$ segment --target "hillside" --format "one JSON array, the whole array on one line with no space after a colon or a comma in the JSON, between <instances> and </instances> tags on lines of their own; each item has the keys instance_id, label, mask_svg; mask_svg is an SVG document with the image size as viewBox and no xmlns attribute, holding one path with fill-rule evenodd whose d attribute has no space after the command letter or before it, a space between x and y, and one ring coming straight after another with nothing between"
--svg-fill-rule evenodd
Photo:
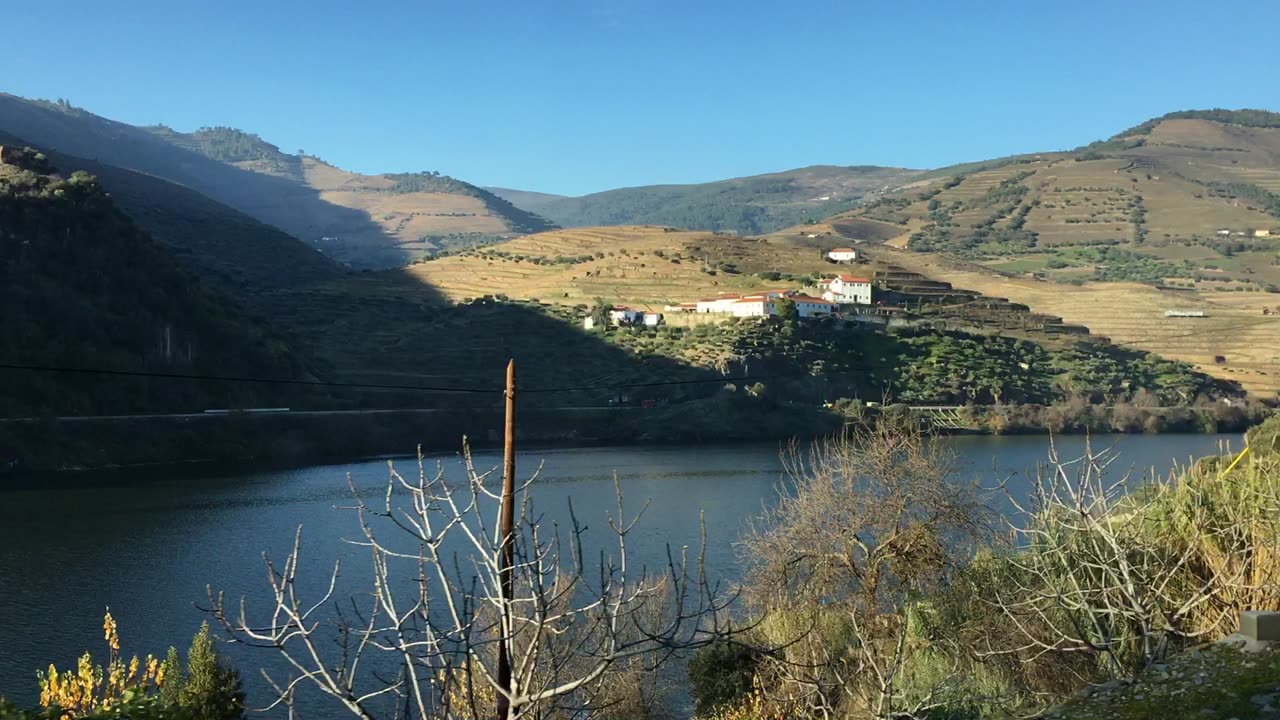
<instances>
[{"instance_id":1,"label":"hillside","mask_svg":"<svg viewBox=\"0 0 1280 720\"><path fill-rule=\"evenodd\" d=\"M835 215L816 228L845 238L883 240L918 251L944 253L1012 273L1031 273L1062 281L1121 280L1194 289L1234 291L1280 289L1280 114L1257 111L1186 111L1155 119L1107 140L1068 152L1027 155L929 173L905 188L852 211ZM879 237L862 237L864 227L883 229ZM791 232L812 232L812 228L795 227Z\"/></svg>"},{"instance_id":2,"label":"hillside","mask_svg":"<svg viewBox=\"0 0 1280 720\"><path fill-rule=\"evenodd\" d=\"M546 206L570 198L562 195L498 187L488 187L483 188L517 206L541 215Z\"/></svg>"},{"instance_id":3,"label":"hillside","mask_svg":"<svg viewBox=\"0 0 1280 720\"><path fill-rule=\"evenodd\" d=\"M603 333L582 331L580 321L596 301L660 310L666 304L727 292L803 286L834 269L817 249L776 238L743 238L733 235L635 226L560 230L530 236L385 273L374 273L272 295L278 318L345 379L483 383L500 373L502 359L516 355L530 385L573 386L605 381L665 384L666 380L758 376L769 378L751 393L781 407L816 408L840 397L891 398L926 404L1060 403L1073 396L1083 403L1122 403L1143 389L1161 404L1184 404L1238 393L1238 387L1140 350L1110 345L1062 322L996 298L982 298L880 262L860 267L917 309L905 314L906 324L885 334L838 324L806 323L797 328L705 316L668 315L669 325L654 329L634 328ZM673 403L708 397L715 384L644 389L642 397ZM1133 418L1111 420L1102 404L1079 427L1133 429ZM687 437L688 420L673 420L670 437ZM612 394L608 391L581 396L576 402L595 405ZM1192 418L1168 418L1164 427L1199 427ZM568 399L535 394L533 403L567 403Z\"/></svg>"},{"instance_id":4,"label":"hillside","mask_svg":"<svg viewBox=\"0 0 1280 720\"><path fill-rule=\"evenodd\" d=\"M646 186L611 190L580 197L559 197L521 191L494 190L508 199L565 227L657 224L694 230L729 231L745 235L758 235L807 221L818 220L858 204L863 198L897 187L912 178L918 171L870 166L814 166L790 171L699 184Z\"/></svg>"},{"instance_id":5,"label":"hillside","mask_svg":"<svg viewBox=\"0 0 1280 720\"><path fill-rule=\"evenodd\" d=\"M200 193L304 241L340 261L359 268L398 266L421 256L427 250L459 244L471 244L550 227L546 221L519 210L490 193L460 181L434 176L436 182L409 190L396 176L366 176L344 171L309 155L292 155L248 133L228 128L210 128L183 134L162 126L141 128L103 118L69 104L30 100L0 93L0 129L39 147L162 178Z\"/></svg>"},{"instance_id":6,"label":"hillside","mask_svg":"<svg viewBox=\"0 0 1280 720\"><path fill-rule=\"evenodd\" d=\"M908 187L815 225L797 226L782 232L783 237L817 236L827 246L852 240L886 244L890 261L939 279L1058 315L1117 341L1191 362L1221 377L1231 377L1266 395L1280 387L1280 248L1280 114L1257 111L1185 111L1154 119L1106 140L1073 151L1021 156L929 173ZM1165 310L1205 312L1206 319L1165 318ZM892 247L914 252L893 254Z\"/></svg>"},{"instance_id":7,"label":"hillside","mask_svg":"<svg viewBox=\"0 0 1280 720\"><path fill-rule=\"evenodd\" d=\"M154 176L52 151L45 151L50 162L65 173L84 171L94 176L109 192L114 203L196 275L224 289L235 292L290 286L338 278L348 271L312 247L273 227L187 188ZM31 143L0 131L0 144L22 147Z\"/></svg>"},{"instance_id":8,"label":"hillside","mask_svg":"<svg viewBox=\"0 0 1280 720\"><path fill-rule=\"evenodd\" d=\"M415 259L427 252L487 242L517 234L547 230L553 226L539 216L515 206L487 190L436 172L365 175L345 171L311 155L286 153L256 135L225 127L203 128L191 133L179 133L163 125L143 128L175 146L248 171L285 179L317 192L321 201L365 214L391 241L396 251L377 261L371 251L365 228L345 223L311 228L312 233L323 233L315 242L321 249L358 267L402 264L407 259Z\"/></svg>"},{"instance_id":9,"label":"hillside","mask_svg":"<svg viewBox=\"0 0 1280 720\"><path fill-rule=\"evenodd\" d=\"M189 374L246 375L291 379L304 373L303 365L278 337L249 318L228 298L203 286L116 207L91 175L79 171L63 177L43 155L6 145L0 165L0 311L5 331L0 338L0 359L10 364ZM209 407L248 406L278 398L265 386L9 370L0 384L0 415L87 414L199 410Z\"/></svg>"}]
</instances>

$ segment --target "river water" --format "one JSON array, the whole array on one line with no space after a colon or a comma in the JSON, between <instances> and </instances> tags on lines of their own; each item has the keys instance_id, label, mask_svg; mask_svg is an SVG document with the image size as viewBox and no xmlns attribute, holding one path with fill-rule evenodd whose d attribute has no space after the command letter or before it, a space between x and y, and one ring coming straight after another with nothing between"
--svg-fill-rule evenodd
<instances>
[{"instance_id":1,"label":"river water","mask_svg":"<svg viewBox=\"0 0 1280 720\"><path fill-rule=\"evenodd\" d=\"M303 527L302 573L307 588L319 592L336 557L347 563L343 579L359 584L367 553L340 540L357 534L353 513L335 508L349 503L348 473L357 487L377 494L387 481L387 460L283 470L197 469L95 473L14 481L0 488L0 695L30 706L38 697L35 671L51 663L70 667L84 650L105 654L100 621L107 606L118 621L125 654L163 653L172 644L184 649L203 618L207 584L262 609L267 598L263 552L278 560L288 552L299 524ZM631 563L664 564L667 547L697 546L700 514L705 512L708 537L707 562L712 577L733 577L736 567L734 543L745 527L775 495L783 472L777 446L600 448L527 451L517 457L521 478L541 466L534 493L538 507L563 520L569 498L578 518L598 532L616 503L613 479L615 471L631 511L650 502L638 532L630 539ZM1028 487L1030 471L1047 456L1048 437L946 437L959 459L963 478L1010 478L1010 487ZM1243 444L1239 435L1133 435L1094 437L1093 443L1119 453L1113 468L1167 474L1175 462L1217 452L1223 443ZM270 659L240 645L223 649L242 671L252 705L268 697L256 669ZM456 478L462 472L458 455L431 456ZM1080 453L1084 438L1059 438L1062 456ZM483 470L499 464L498 453L478 453L474 461ZM395 460L400 471L417 473L415 461Z\"/></svg>"}]
</instances>

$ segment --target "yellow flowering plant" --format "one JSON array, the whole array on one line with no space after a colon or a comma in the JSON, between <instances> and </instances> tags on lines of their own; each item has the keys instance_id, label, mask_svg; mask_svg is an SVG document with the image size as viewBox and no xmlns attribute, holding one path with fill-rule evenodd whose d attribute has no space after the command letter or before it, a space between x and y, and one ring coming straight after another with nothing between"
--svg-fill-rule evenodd
<instances>
[{"instance_id":1,"label":"yellow flowering plant","mask_svg":"<svg viewBox=\"0 0 1280 720\"><path fill-rule=\"evenodd\" d=\"M110 652L106 665L95 665L90 652L86 652L80 657L74 670L59 671L52 663L46 673L38 672L41 707L60 709L62 720L69 720L112 709L133 697L163 687L166 666L149 654L144 663L135 655L126 663L120 653L120 641L116 622L108 609L104 616L103 631Z\"/></svg>"}]
</instances>

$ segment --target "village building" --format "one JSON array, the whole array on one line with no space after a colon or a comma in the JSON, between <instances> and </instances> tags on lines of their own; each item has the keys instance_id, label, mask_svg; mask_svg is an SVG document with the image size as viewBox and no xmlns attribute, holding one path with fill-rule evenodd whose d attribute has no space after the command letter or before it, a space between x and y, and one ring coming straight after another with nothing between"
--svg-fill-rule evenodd
<instances>
[{"instance_id":1,"label":"village building","mask_svg":"<svg viewBox=\"0 0 1280 720\"><path fill-rule=\"evenodd\" d=\"M834 262L855 262L858 258L858 254L855 249L847 247L839 247L831 250L827 253L827 257Z\"/></svg>"},{"instance_id":2,"label":"village building","mask_svg":"<svg viewBox=\"0 0 1280 720\"><path fill-rule=\"evenodd\" d=\"M1256 229L1253 234L1255 238L1266 238L1271 236L1271 230L1267 229Z\"/></svg>"},{"instance_id":3,"label":"village building","mask_svg":"<svg viewBox=\"0 0 1280 720\"><path fill-rule=\"evenodd\" d=\"M730 307L730 311L734 317L761 317L777 315L776 299L760 296L748 296L735 300Z\"/></svg>"},{"instance_id":4,"label":"village building","mask_svg":"<svg viewBox=\"0 0 1280 720\"><path fill-rule=\"evenodd\" d=\"M635 326L642 325L650 327L655 327L662 324L663 315L659 313L654 313L622 306L616 306L608 311L608 321L610 326ZM589 316L583 319L583 328L589 330L595 328L597 324L594 317Z\"/></svg>"},{"instance_id":5,"label":"village building","mask_svg":"<svg viewBox=\"0 0 1280 720\"><path fill-rule=\"evenodd\" d=\"M746 296L733 303L731 311L734 317L761 317L776 316L778 312L778 303L784 296L771 293L767 295ZM821 316L828 316L834 313L836 305L824 299L801 295L794 295L789 298L794 302L797 310L797 315L802 318L807 318Z\"/></svg>"},{"instance_id":6,"label":"village building","mask_svg":"<svg viewBox=\"0 0 1280 720\"><path fill-rule=\"evenodd\" d=\"M740 296L723 294L716 297L698 300L696 303L696 312L703 313L727 313L731 311L731 305L742 297Z\"/></svg>"},{"instance_id":7,"label":"village building","mask_svg":"<svg viewBox=\"0 0 1280 720\"><path fill-rule=\"evenodd\" d=\"M696 312L703 313L735 313L734 304L741 299L750 298L761 298L774 299L794 294L793 290L767 290L754 292L747 295L733 295L723 294L716 297L697 301L696 306Z\"/></svg>"},{"instance_id":8,"label":"village building","mask_svg":"<svg viewBox=\"0 0 1280 720\"><path fill-rule=\"evenodd\" d=\"M698 302L688 302L671 305L664 306L664 312L673 313L690 313L698 311Z\"/></svg>"},{"instance_id":9,"label":"village building","mask_svg":"<svg viewBox=\"0 0 1280 720\"><path fill-rule=\"evenodd\" d=\"M796 305L799 316L803 318L832 315L837 308L836 304L825 299L802 295L797 295L791 298Z\"/></svg>"},{"instance_id":10,"label":"village building","mask_svg":"<svg viewBox=\"0 0 1280 720\"><path fill-rule=\"evenodd\" d=\"M822 298L827 301L838 304L851 304L870 305L872 301L872 287L871 280L867 278L844 275L839 275L827 282Z\"/></svg>"},{"instance_id":11,"label":"village building","mask_svg":"<svg viewBox=\"0 0 1280 720\"><path fill-rule=\"evenodd\" d=\"M609 317L611 324L620 326L625 325L635 325L643 323L645 314L643 310L634 309L623 306L616 306L609 311Z\"/></svg>"}]
</instances>

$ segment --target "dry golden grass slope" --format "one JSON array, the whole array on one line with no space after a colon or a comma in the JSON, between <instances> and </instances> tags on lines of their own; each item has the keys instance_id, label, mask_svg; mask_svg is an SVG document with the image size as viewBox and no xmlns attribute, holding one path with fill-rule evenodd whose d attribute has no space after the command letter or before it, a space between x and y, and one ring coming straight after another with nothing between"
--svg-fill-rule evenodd
<instances>
[{"instance_id":1,"label":"dry golden grass slope","mask_svg":"<svg viewBox=\"0 0 1280 720\"><path fill-rule=\"evenodd\" d=\"M397 265L422 257L425 253L461 243L515 236L526 230L502 208L486 201L486 193L456 181L449 184L464 191L401 191L392 177L381 175L362 175L339 168L309 156L301 156L293 166L256 161L230 163L245 170L268 174L290 180L315 193L320 202L304 206L296 204L288 194L263 197L261 212L274 216L296 216L292 223L307 227L307 237L324 250L355 265L378 267Z\"/></svg>"},{"instance_id":2,"label":"dry golden grass slope","mask_svg":"<svg viewBox=\"0 0 1280 720\"><path fill-rule=\"evenodd\" d=\"M763 239L702 232L675 231L653 226L621 226L559 230L525 236L465 255L446 257L413 265L406 271L456 301L487 295L505 294L511 297L570 305L592 303L596 297L615 304L658 310L667 305L728 292L738 293L788 284L784 281L766 282L753 273L770 271L801 275L832 270L817 250L801 249ZM737 272L725 271L724 264L732 265ZM534 263L531 258L543 258L543 264Z\"/></svg>"}]
</instances>

